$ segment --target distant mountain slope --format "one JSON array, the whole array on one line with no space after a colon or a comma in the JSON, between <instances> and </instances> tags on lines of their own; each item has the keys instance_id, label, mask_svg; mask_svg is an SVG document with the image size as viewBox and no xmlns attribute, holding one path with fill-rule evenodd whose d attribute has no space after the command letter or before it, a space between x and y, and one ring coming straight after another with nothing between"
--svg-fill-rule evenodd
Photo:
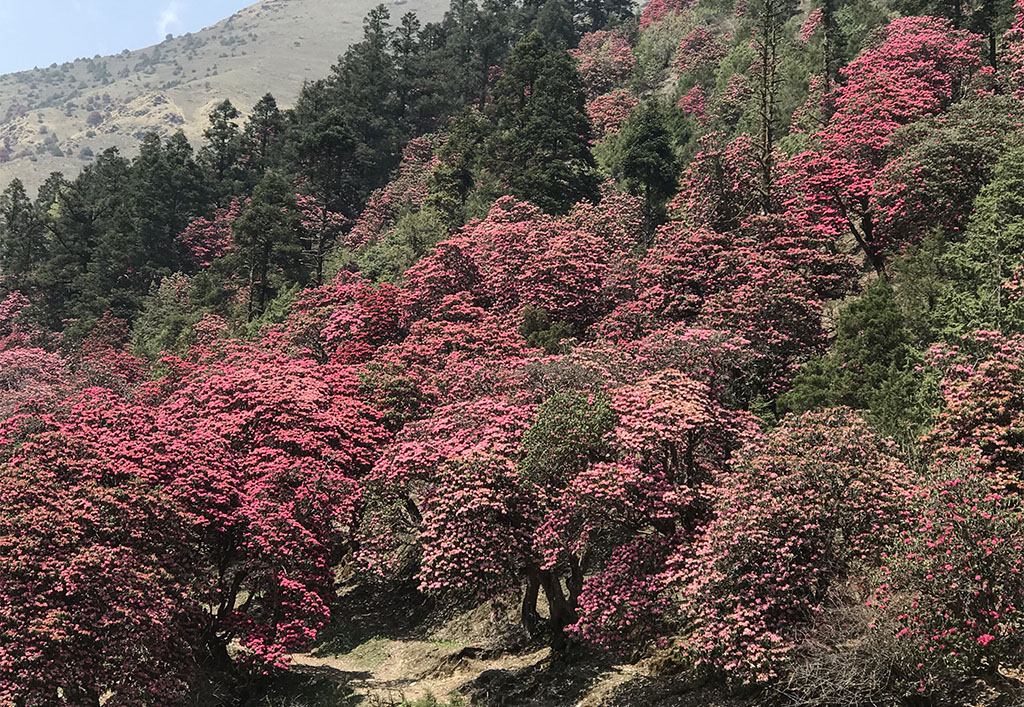
<instances>
[{"instance_id":1,"label":"distant mountain slope","mask_svg":"<svg viewBox=\"0 0 1024 707\"><path fill-rule=\"evenodd\" d=\"M304 81L325 76L340 53L361 36L363 16L381 0L263 0L208 28L167 40L153 47L0 76L0 190L14 177L20 177L32 192L54 170L73 176L98 152L114 145L131 156L140 137L150 131L165 135L180 129L195 143L205 129L210 108L227 97L244 113L264 94L271 91L282 106L291 105ZM439 19L448 5L448 0L399 0L388 3L395 24L404 13L414 11L424 23Z\"/></svg>"}]
</instances>

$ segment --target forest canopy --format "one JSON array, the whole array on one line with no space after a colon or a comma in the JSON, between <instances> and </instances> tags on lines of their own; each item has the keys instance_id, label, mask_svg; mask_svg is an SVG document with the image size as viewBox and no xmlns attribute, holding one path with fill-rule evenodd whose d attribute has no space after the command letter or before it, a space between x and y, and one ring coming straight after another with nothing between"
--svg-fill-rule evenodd
<instances>
[{"instance_id":1,"label":"forest canopy","mask_svg":"<svg viewBox=\"0 0 1024 707\"><path fill-rule=\"evenodd\" d=\"M364 36L285 110L268 94L244 117L226 100L215 107L198 150L181 134L145 137L133 159L107 149L73 178L53 173L33 199L17 179L0 194L0 706L298 704L269 697L293 672L292 656L345 626L342 584L371 587L383 615L407 610L385 599L408 585L429 605L465 612L486 603L516 608L521 639L549 646L555 661L586 651L609 664L648 659L727 689L795 705L955 704L979 678L1019 692L1024 641L1024 7L998 2L686 0L456 0L439 23L377 7L364 19Z\"/></svg>"}]
</instances>

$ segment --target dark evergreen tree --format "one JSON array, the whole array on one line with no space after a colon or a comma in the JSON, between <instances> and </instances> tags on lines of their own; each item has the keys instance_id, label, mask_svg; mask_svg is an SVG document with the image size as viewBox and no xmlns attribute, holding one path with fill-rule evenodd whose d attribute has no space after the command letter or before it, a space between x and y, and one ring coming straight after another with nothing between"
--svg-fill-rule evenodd
<instances>
[{"instance_id":1,"label":"dark evergreen tree","mask_svg":"<svg viewBox=\"0 0 1024 707\"><path fill-rule=\"evenodd\" d=\"M863 295L846 306L840 314L834 347L827 355L809 362L796 377L792 390L779 399L780 412L802 412L841 405L870 412L874 421L888 433L906 441L911 441L928 416L928 401L924 399L920 358L913 346L913 339L888 281L880 277L870 284Z\"/></svg>"},{"instance_id":2,"label":"dark evergreen tree","mask_svg":"<svg viewBox=\"0 0 1024 707\"><path fill-rule=\"evenodd\" d=\"M34 271L46 256L47 247L43 222L20 180L15 178L0 196L0 273L4 278L7 286L27 292L32 289L31 282Z\"/></svg>"},{"instance_id":3,"label":"dark evergreen tree","mask_svg":"<svg viewBox=\"0 0 1024 707\"><path fill-rule=\"evenodd\" d=\"M662 216L666 199L675 193L678 183L679 168L674 153L671 136L667 128L664 113L660 106L653 102L648 102L638 107L629 117L616 138L618 151L614 166L616 176L623 179L630 193L643 198L645 217L652 228Z\"/></svg>"},{"instance_id":4,"label":"dark evergreen tree","mask_svg":"<svg viewBox=\"0 0 1024 707\"><path fill-rule=\"evenodd\" d=\"M47 257L38 270L38 279L41 295L38 311L42 319L54 329L63 328L66 320L77 320L79 329L87 329L95 319L108 310L118 317L130 318L136 304L131 293L146 287L136 266L143 260L141 244L133 236L126 206L126 186L130 179L130 165L114 147L102 153L70 183L52 176L44 197L52 200L47 208L45 221L51 245Z\"/></svg>"},{"instance_id":5,"label":"dark evergreen tree","mask_svg":"<svg viewBox=\"0 0 1024 707\"><path fill-rule=\"evenodd\" d=\"M210 205L201 167L194 161L192 147L180 131L164 142L155 134L148 134L143 140L139 155L132 163L130 180L128 184L128 201L133 227L142 250L143 266L151 280L185 268L185 258L177 237L191 221L204 213Z\"/></svg>"},{"instance_id":6,"label":"dark evergreen tree","mask_svg":"<svg viewBox=\"0 0 1024 707\"><path fill-rule=\"evenodd\" d=\"M493 102L488 113L496 127L487 145L487 166L505 180L513 193L551 213L563 213L580 200L596 200L599 182L595 161L590 151L591 127L585 109L585 92L574 61L564 49L551 49L539 33L533 32L515 47L495 88Z\"/></svg>"},{"instance_id":7,"label":"dark evergreen tree","mask_svg":"<svg viewBox=\"0 0 1024 707\"><path fill-rule=\"evenodd\" d=\"M605 28L625 21L633 16L635 11L635 3L631 0L575 0L575 19L578 30L581 34Z\"/></svg>"},{"instance_id":8,"label":"dark evergreen tree","mask_svg":"<svg viewBox=\"0 0 1024 707\"><path fill-rule=\"evenodd\" d=\"M275 172L268 172L254 190L249 206L233 225L234 235L240 249L241 264L245 269L249 289L248 312L249 322L261 315L272 298L282 290L296 283L304 283L307 279L302 266L302 219L296 203L294 189L285 177Z\"/></svg>"},{"instance_id":9,"label":"dark evergreen tree","mask_svg":"<svg viewBox=\"0 0 1024 707\"><path fill-rule=\"evenodd\" d=\"M553 47L568 48L575 47L579 42L579 36L574 19L573 8L570 0L548 0L539 8L534 26L537 32Z\"/></svg>"},{"instance_id":10,"label":"dark evergreen tree","mask_svg":"<svg viewBox=\"0 0 1024 707\"><path fill-rule=\"evenodd\" d=\"M223 203L238 192L238 182L239 172L238 165L242 150L242 139L240 129L235 121L240 117L240 113L227 99L214 108L209 117L209 126L203 133L205 143L199 153L200 162L207 170L216 184L216 189L219 201Z\"/></svg>"},{"instance_id":11,"label":"dark evergreen tree","mask_svg":"<svg viewBox=\"0 0 1024 707\"><path fill-rule=\"evenodd\" d=\"M241 160L252 184L258 182L268 169L279 167L282 156L282 147L284 140L285 122L284 117L272 95L268 93L257 102L245 125L242 136Z\"/></svg>"},{"instance_id":12,"label":"dark evergreen tree","mask_svg":"<svg viewBox=\"0 0 1024 707\"><path fill-rule=\"evenodd\" d=\"M465 222L465 203L476 182L476 171L481 154L481 148L489 134L489 125L479 113L472 109L466 109L450 125L447 141L439 154L441 162L432 172L429 179L429 194L426 203L435 210L448 229L455 229Z\"/></svg>"},{"instance_id":13,"label":"dark evergreen tree","mask_svg":"<svg viewBox=\"0 0 1024 707\"><path fill-rule=\"evenodd\" d=\"M349 127L343 114L337 109L327 111L312 125L307 127L298 146L300 161L299 175L304 180L303 189L316 199L322 207L319 222L312 233L309 251L313 265L313 282L322 283L324 259L331 245L330 213L340 213L351 219L355 218L366 194L359 180L363 160L370 156L361 150L358 140Z\"/></svg>"}]
</instances>

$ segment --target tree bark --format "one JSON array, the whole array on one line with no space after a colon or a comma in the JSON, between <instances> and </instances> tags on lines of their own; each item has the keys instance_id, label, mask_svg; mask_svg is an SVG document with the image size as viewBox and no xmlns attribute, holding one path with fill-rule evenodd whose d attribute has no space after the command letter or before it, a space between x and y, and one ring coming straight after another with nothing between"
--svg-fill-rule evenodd
<instances>
[{"instance_id":1,"label":"tree bark","mask_svg":"<svg viewBox=\"0 0 1024 707\"><path fill-rule=\"evenodd\" d=\"M535 567L531 567L527 573L527 586L524 595L521 607L521 619L524 629L531 638L535 637L538 633L538 626L540 618L536 608L539 595L540 582L538 571Z\"/></svg>"},{"instance_id":2,"label":"tree bark","mask_svg":"<svg viewBox=\"0 0 1024 707\"><path fill-rule=\"evenodd\" d=\"M550 571L542 570L539 574L540 584L546 597L549 609L549 626L551 630L551 647L554 652L561 652L565 650L567 643L564 629L575 622L577 617L575 610L567 600L563 591L560 580L556 574Z\"/></svg>"}]
</instances>

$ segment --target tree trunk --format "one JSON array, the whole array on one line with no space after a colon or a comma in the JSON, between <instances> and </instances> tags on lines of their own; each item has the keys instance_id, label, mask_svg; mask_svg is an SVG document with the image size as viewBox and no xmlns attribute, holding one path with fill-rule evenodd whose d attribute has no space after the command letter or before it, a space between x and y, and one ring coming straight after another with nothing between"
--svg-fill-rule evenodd
<instances>
[{"instance_id":1,"label":"tree trunk","mask_svg":"<svg viewBox=\"0 0 1024 707\"><path fill-rule=\"evenodd\" d=\"M822 11L823 37L823 65L824 91L826 98L831 92L834 85L838 83L839 77L838 46L838 30L835 18L835 0L823 0ZM825 115L826 120L832 116Z\"/></svg>"},{"instance_id":2,"label":"tree trunk","mask_svg":"<svg viewBox=\"0 0 1024 707\"><path fill-rule=\"evenodd\" d=\"M536 567L530 567L527 572L527 585L521 607L521 618L522 624L529 637L534 638L538 633L538 626L540 618L536 608L539 594L540 582L538 571Z\"/></svg>"},{"instance_id":3,"label":"tree trunk","mask_svg":"<svg viewBox=\"0 0 1024 707\"><path fill-rule=\"evenodd\" d=\"M760 63L759 102L760 135L761 207L762 214L772 213L772 197L774 173L774 155L775 121L777 117L778 63L778 49L781 20L779 14L778 0L762 0L761 16L759 20L758 45Z\"/></svg>"},{"instance_id":4,"label":"tree trunk","mask_svg":"<svg viewBox=\"0 0 1024 707\"><path fill-rule=\"evenodd\" d=\"M559 578L552 571L542 570L539 574L540 584L543 589L549 608L549 626L551 630L551 647L554 652L561 652L565 650L567 643L565 632L565 628L574 623L577 618L575 610L566 599Z\"/></svg>"}]
</instances>

